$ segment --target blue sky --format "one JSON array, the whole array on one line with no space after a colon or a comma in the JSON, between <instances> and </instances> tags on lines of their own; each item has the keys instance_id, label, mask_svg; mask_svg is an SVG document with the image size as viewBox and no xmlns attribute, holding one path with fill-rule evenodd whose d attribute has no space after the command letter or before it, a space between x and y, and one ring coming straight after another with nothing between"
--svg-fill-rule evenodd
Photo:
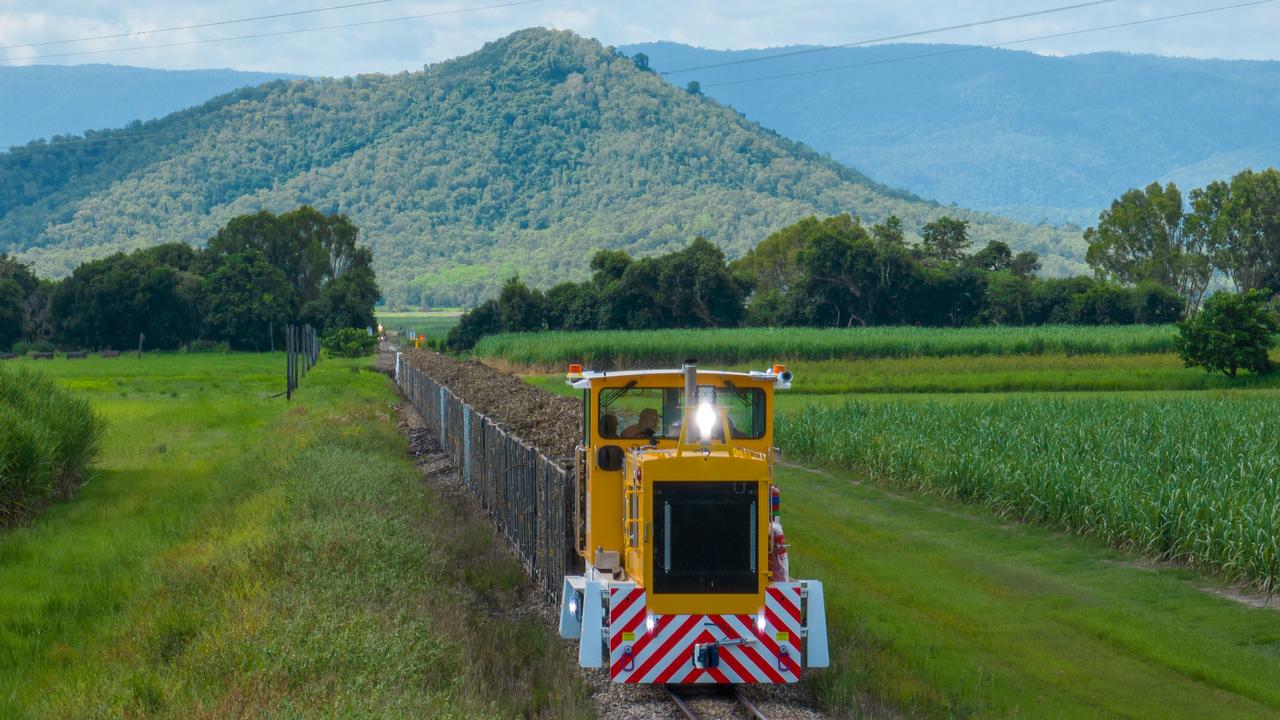
<instances>
[{"instance_id":1,"label":"blue sky","mask_svg":"<svg viewBox=\"0 0 1280 720\"><path fill-rule=\"evenodd\" d=\"M165 68L219 67L325 75L415 70L426 64L473 51L485 42L521 28L538 25L569 29L614 45L665 39L713 48L751 48L798 44L838 44L1065 5L1072 0L901 0L885 2L726 0L630 0L626 1L542 0L531 4L415 20L271 38L163 48L131 50L144 46L381 19L498 4L509 0L386 1L374 5L274 20L37 48L8 46L194 24L342 4L356 0L234 0L194 3L153 0L0 0L0 52L5 64L102 62ZM1280 1L1217 14L1012 46L1049 54L1115 51L1240 59L1280 59ZM1103 5L1029 19L936 34L915 41L987 44L1232 4L1234 0L1167 0L1161 3L1119 0ZM121 49L128 51L24 60L27 56Z\"/></svg>"}]
</instances>

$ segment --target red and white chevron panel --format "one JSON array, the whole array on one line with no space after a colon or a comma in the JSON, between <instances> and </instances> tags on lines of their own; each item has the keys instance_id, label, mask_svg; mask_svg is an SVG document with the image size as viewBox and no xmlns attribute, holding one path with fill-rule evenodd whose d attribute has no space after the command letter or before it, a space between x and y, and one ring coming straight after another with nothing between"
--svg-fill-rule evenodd
<instances>
[{"instance_id":1,"label":"red and white chevron panel","mask_svg":"<svg viewBox=\"0 0 1280 720\"><path fill-rule=\"evenodd\" d=\"M799 583L774 583L767 588L762 615L706 614L682 615L648 615L645 590L630 584L611 586L609 590L609 648L611 679L619 683L684 684L791 683L799 680L801 664L801 588ZM699 668L694 665L695 645L746 638L747 643L720 647L718 668Z\"/></svg>"}]
</instances>

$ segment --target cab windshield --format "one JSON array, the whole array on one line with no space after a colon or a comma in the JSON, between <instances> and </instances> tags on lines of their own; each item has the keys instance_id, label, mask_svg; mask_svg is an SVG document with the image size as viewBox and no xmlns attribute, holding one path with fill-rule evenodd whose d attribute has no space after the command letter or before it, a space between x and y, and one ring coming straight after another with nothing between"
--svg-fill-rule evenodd
<instances>
[{"instance_id":1,"label":"cab windshield","mask_svg":"<svg viewBox=\"0 0 1280 720\"><path fill-rule=\"evenodd\" d=\"M613 439L679 439L684 408L684 388L643 388L628 386L621 388L606 388L600 392L598 427L602 437ZM763 437L765 430L765 400L763 391L757 388L737 388L730 385L718 386L699 386L699 398L713 397L716 406L727 411L733 438L756 439Z\"/></svg>"}]
</instances>

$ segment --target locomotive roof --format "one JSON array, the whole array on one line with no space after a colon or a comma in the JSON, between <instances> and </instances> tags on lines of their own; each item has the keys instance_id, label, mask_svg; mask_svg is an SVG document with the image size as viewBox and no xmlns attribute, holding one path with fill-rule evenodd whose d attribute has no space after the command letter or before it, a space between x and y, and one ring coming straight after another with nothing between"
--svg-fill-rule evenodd
<instances>
[{"instance_id":1,"label":"locomotive roof","mask_svg":"<svg viewBox=\"0 0 1280 720\"><path fill-rule=\"evenodd\" d=\"M679 368L673 369L658 369L611 371L597 371L585 370L580 373L570 373L569 384L578 389L587 389L592 381L605 379L670 375L678 379L683 376L683 370ZM705 370L699 367L697 371L700 376L707 375L729 378L740 378L771 383L778 389L790 389L790 374L785 380L774 370L741 372L737 371Z\"/></svg>"}]
</instances>

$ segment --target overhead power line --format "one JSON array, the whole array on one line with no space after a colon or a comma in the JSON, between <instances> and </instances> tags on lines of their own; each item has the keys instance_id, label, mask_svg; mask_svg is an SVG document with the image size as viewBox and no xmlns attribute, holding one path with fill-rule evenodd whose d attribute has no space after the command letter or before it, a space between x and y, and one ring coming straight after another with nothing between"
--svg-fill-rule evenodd
<instances>
[{"instance_id":1,"label":"overhead power line","mask_svg":"<svg viewBox=\"0 0 1280 720\"><path fill-rule=\"evenodd\" d=\"M489 5L380 19L271 32L249 34L229 37L185 41L139 46L16 57L0 59L0 62L19 62L35 60L71 57L199 45L214 43L274 37L399 22L432 18L541 3L546 0L515 0L515 1Z\"/></svg>"},{"instance_id":2,"label":"overhead power line","mask_svg":"<svg viewBox=\"0 0 1280 720\"><path fill-rule=\"evenodd\" d=\"M825 52L840 49L913 38L956 30L965 29L1052 14L1106 4L1111 4L1121 0L1096 0L1091 2L1078 3L1024 13L924 30L861 40L844 44L809 48L766 55L707 64L673 70L663 71L662 75L679 74L708 69L767 61L782 58Z\"/></svg>"},{"instance_id":3,"label":"overhead power line","mask_svg":"<svg viewBox=\"0 0 1280 720\"><path fill-rule=\"evenodd\" d=\"M897 57L859 63L719 82L702 84L702 88L711 88L790 78L893 63L955 54L1073 36L1096 32L1204 15L1272 3L1277 0L1251 0L1253 1L1181 13L1075 30L983 45L964 46L936 52Z\"/></svg>"},{"instance_id":4,"label":"overhead power line","mask_svg":"<svg viewBox=\"0 0 1280 720\"><path fill-rule=\"evenodd\" d=\"M119 33L5 46L0 46L0 50L23 48L31 48L138 36L221 26L272 19L276 19L337 10L383 4L396 1L394 0L367 0L360 2L258 16L170 27Z\"/></svg>"}]
</instances>

